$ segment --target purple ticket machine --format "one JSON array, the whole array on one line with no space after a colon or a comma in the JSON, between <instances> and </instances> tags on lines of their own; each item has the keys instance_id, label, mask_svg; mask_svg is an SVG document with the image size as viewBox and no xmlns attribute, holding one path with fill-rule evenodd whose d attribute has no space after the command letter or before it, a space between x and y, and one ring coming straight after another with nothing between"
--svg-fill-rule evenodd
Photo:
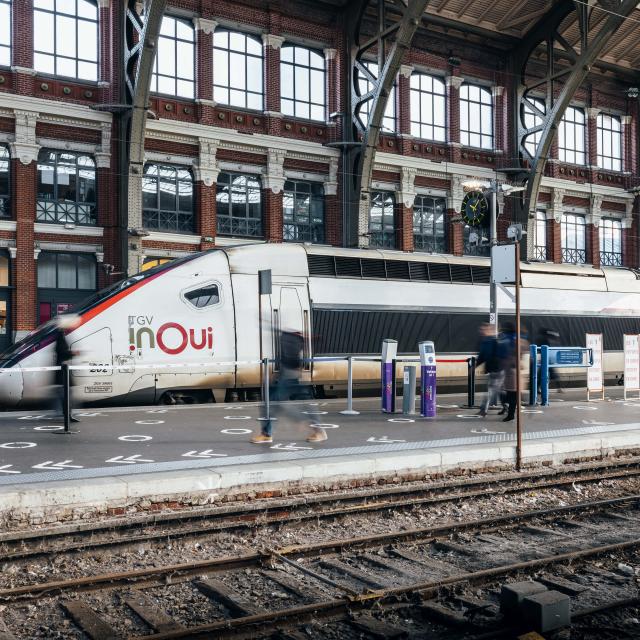
<instances>
[{"instance_id":1,"label":"purple ticket machine","mask_svg":"<svg viewBox=\"0 0 640 640\"><path fill-rule=\"evenodd\" d=\"M394 397L395 391L393 384L394 377L393 373L393 363L397 354L397 340L385 339L382 344L381 357L381 406L382 412L391 413L394 411L395 407Z\"/></svg>"},{"instance_id":2,"label":"purple ticket machine","mask_svg":"<svg viewBox=\"0 0 640 640\"><path fill-rule=\"evenodd\" d=\"M436 418L436 357L434 343L431 341L424 341L419 343L419 352L421 364L421 416L429 418Z\"/></svg>"}]
</instances>

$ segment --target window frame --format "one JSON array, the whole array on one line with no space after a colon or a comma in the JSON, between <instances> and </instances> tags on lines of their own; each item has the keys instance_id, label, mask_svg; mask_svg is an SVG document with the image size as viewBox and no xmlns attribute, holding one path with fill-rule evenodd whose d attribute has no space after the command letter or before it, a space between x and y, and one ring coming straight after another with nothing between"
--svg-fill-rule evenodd
<instances>
[{"instance_id":1,"label":"window frame","mask_svg":"<svg viewBox=\"0 0 640 640\"><path fill-rule=\"evenodd\" d=\"M419 252L442 254L448 253L447 222L446 214L447 210L446 198L442 196L434 196L418 194L414 202L413 211L413 229L414 251ZM429 234L425 232L425 218L427 205L425 203L426 200L432 200L432 210L433 220L431 225L433 233ZM443 204L442 213L442 232L441 236L435 232L437 225L436 218L436 201L441 200ZM420 232L416 233L416 214L420 211ZM431 238L432 248L427 247L427 238ZM422 243L417 241L418 238L422 238Z\"/></svg>"},{"instance_id":2,"label":"window frame","mask_svg":"<svg viewBox=\"0 0 640 640\"><path fill-rule=\"evenodd\" d=\"M281 48L280 65L280 71L281 83L280 94L281 110L284 115L288 117L316 122L325 122L327 117L327 66L326 59L322 50L298 44L294 42L284 42ZM322 71L323 80L322 103L312 101L312 71ZM320 56L323 62L322 69L311 66L311 58L309 55L309 64L296 63L296 49L305 50L310 53ZM296 89L297 79L296 69L305 69L307 73L306 81L309 99L305 100L298 98ZM285 97L283 94L283 87L282 78L284 77L283 68L286 66L292 67L293 89L292 98ZM297 115L297 105L304 105L308 106L309 116L301 116ZM313 106L321 107L323 113L322 118L315 118L311 116ZM283 59L282 52L288 49L293 49L292 62ZM285 102L291 102L292 112L285 108Z\"/></svg>"},{"instance_id":3,"label":"window frame","mask_svg":"<svg viewBox=\"0 0 640 640\"><path fill-rule=\"evenodd\" d=\"M493 96L492 88L479 84L466 82L461 85L459 93L459 103L460 141L463 146L473 148L488 150L495 150L495 102ZM482 122L482 107L489 107L491 115L491 129L490 133L485 133ZM472 125L472 104L478 109L477 118L479 125L479 132L477 125L474 129ZM478 89L480 98L477 100L469 97L469 89L473 88ZM471 144L471 135L478 135L480 145ZM467 115L466 122L463 122L463 104L467 105ZM488 102L482 102L482 96L488 96ZM467 90L467 97L463 97L463 90Z\"/></svg>"},{"instance_id":4,"label":"window frame","mask_svg":"<svg viewBox=\"0 0 640 640\"><path fill-rule=\"evenodd\" d=\"M152 71L150 89L150 93L161 96L165 96L175 98L182 100L195 100L197 96L196 57L197 53L196 48L196 29L192 22L182 17L170 14L163 14L162 23L166 19L173 21L175 24L173 31L174 35L167 35L162 33L162 24L161 26L157 44L157 50ZM191 46L193 50L191 70L192 68L192 79L178 75L178 69L180 68L178 54L178 43L185 43ZM173 51L175 73L172 75L164 73L159 73L159 65L160 51L163 41L171 40ZM159 90L160 77L167 79L172 79L174 86L174 90L171 94ZM193 40L187 40L178 36L177 24L180 23L188 27L193 35ZM191 95L187 96L178 92L179 82L187 82L191 84L193 90Z\"/></svg>"},{"instance_id":5,"label":"window frame","mask_svg":"<svg viewBox=\"0 0 640 640\"><path fill-rule=\"evenodd\" d=\"M546 115L546 101L542 98L535 96L528 96L523 102L523 108L522 119L525 128L530 129L542 125L544 122L543 117L533 110L528 103L533 103L537 109ZM537 131L526 136L524 143L525 148L532 158L535 158L542 135L542 131Z\"/></svg>"},{"instance_id":6,"label":"window frame","mask_svg":"<svg viewBox=\"0 0 640 640\"><path fill-rule=\"evenodd\" d=\"M214 31L213 38L213 98L216 103L231 107L262 112L264 109L265 98L264 75L264 66L265 58L261 39L253 34L231 29L218 28ZM243 56L244 62L244 89L232 88L231 83L232 74L231 65L231 52ZM259 59L261 68L260 81L260 92L249 89L249 66L247 62L248 58ZM220 63L216 61L216 51L226 52L227 58L227 85L218 84L215 79L219 76L217 72ZM245 42L244 53L231 49L231 34L242 36ZM247 42L249 38L260 45L260 56L247 52ZM244 96L244 105L234 104L231 99L232 92L241 92ZM227 34L228 45L226 49L216 45L216 38L222 34ZM249 95L260 96L260 107L249 107ZM228 100L221 100L216 92L216 88L227 92Z\"/></svg>"},{"instance_id":7,"label":"window frame","mask_svg":"<svg viewBox=\"0 0 640 640\"><path fill-rule=\"evenodd\" d=\"M324 244L326 239L326 211L324 187L322 183L307 180L287 179L284 186L283 193L283 240L286 242L309 242L313 244ZM296 205L298 193L307 195L309 199L307 222L303 223L296 222ZM286 218L286 210L285 201L288 192L293 194L293 221L287 222ZM320 202L322 211L322 223L314 223L312 219L313 203L314 200ZM286 238L286 226L294 227L298 233L301 229L304 231L302 238ZM311 186L308 192L296 190L301 185ZM321 195L313 193L313 186L319 187L321 191ZM293 191L290 190L293 184ZM319 230L320 234L316 235Z\"/></svg>"},{"instance_id":8,"label":"window frame","mask_svg":"<svg viewBox=\"0 0 640 640\"><path fill-rule=\"evenodd\" d=\"M410 88L410 121L411 135L419 139L437 142L446 142L447 138L449 125L447 116L448 96L447 88L445 80L439 76L421 72L413 72L409 80ZM444 121L443 125L439 125L435 124L435 117L432 117L433 122L429 123L422 120L423 100L430 100L432 116L435 114L435 109L436 99L442 99L444 116ZM422 88L423 77L431 80L431 89L426 89ZM413 96L417 95L418 110L418 114L414 114L414 101ZM436 92L434 89L436 80L442 87L442 94ZM424 133L424 128L431 128L432 136L421 135ZM442 134L441 138L435 135L436 129L441 130ZM418 87L414 86L415 82L419 83Z\"/></svg>"},{"instance_id":9,"label":"window frame","mask_svg":"<svg viewBox=\"0 0 640 640\"><path fill-rule=\"evenodd\" d=\"M86 252L75 252L48 250L42 250L38 257L36 268L36 286L37 290L60 291L98 291L98 262L95 254ZM55 267L56 287L41 286L39 280L39 270L40 260L45 256L55 256L56 269ZM59 260L60 256L73 257L75 266L75 287L61 287L59 283ZM94 266L94 286L88 289L79 287L79 272L78 263L80 257L91 259Z\"/></svg>"},{"instance_id":10,"label":"window frame","mask_svg":"<svg viewBox=\"0 0 640 640\"><path fill-rule=\"evenodd\" d=\"M586 264L587 260L586 249L587 245L586 232L586 216L582 214L578 214L566 212L562 214L561 227L561 255L562 263L571 264ZM574 229L574 236L576 239L575 247L567 246L568 232L570 227ZM582 230L581 235L582 243L579 242L578 229ZM582 244L582 248L578 245Z\"/></svg>"},{"instance_id":11,"label":"window frame","mask_svg":"<svg viewBox=\"0 0 640 640\"><path fill-rule=\"evenodd\" d=\"M152 161L145 163L143 171L143 194L142 205L143 227L149 230L167 233L186 234L192 234L196 232L197 214L195 180L192 170L184 165L177 165ZM174 184L175 182L175 209L169 209L161 207L161 195L160 182L162 169L175 171ZM180 172L185 172L190 176L191 192L191 224L188 230L180 226L181 215L186 215L188 211L180 209L180 183L187 183L188 179L180 177ZM146 179L154 179L156 184L156 208L145 207L145 183ZM174 214L176 222L175 228L161 227L162 213L169 214ZM148 225L149 215L152 211L158 218L157 226ZM153 175L147 173L148 167L157 167L157 173Z\"/></svg>"},{"instance_id":12,"label":"window frame","mask_svg":"<svg viewBox=\"0 0 640 640\"><path fill-rule=\"evenodd\" d=\"M194 311L199 313L208 312L223 305L224 301L222 286L221 282L218 280L213 279L193 285L184 289L180 292L180 298L184 304L188 307L190 311ZM215 284L218 290L218 301L214 304L201 307L198 307L192 304L186 297L187 294L207 287Z\"/></svg>"},{"instance_id":13,"label":"window frame","mask_svg":"<svg viewBox=\"0 0 640 640\"><path fill-rule=\"evenodd\" d=\"M0 42L0 67L4 67L8 68L11 67L12 54L13 50L13 36L11 27L12 23L11 17L12 15L12 0L0 0L0 7L7 6L8 8L8 20L5 22L8 26L7 35L8 33L8 42ZM2 59L3 51L7 54L8 52L7 62L3 64Z\"/></svg>"},{"instance_id":14,"label":"window frame","mask_svg":"<svg viewBox=\"0 0 640 640\"><path fill-rule=\"evenodd\" d=\"M100 48L99 44L100 38L100 12L97 0L82 0L95 6L96 14L95 20L80 15L78 8L79 0L75 0L75 14L59 11L57 7L57 0L51 0L53 4L53 10L36 6L35 1L33 7L33 30L34 40L33 45L34 69L40 74L64 78L69 78L84 82L98 83L100 76ZM57 28L58 16L72 18L75 22L75 44L76 52L74 57L58 53L58 37ZM38 34L36 28L36 17L37 13L53 15L53 52L37 50ZM95 24L96 37L95 60L80 57L80 26L86 23ZM62 74L58 72L59 58L74 61L75 69L75 75ZM80 62L95 65L95 77L88 78L79 76L78 70ZM39 55L53 57L53 72L38 67L37 59Z\"/></svg>"},{"instance_id":15,"label":"window frame","mask_svg":"<svg viewBox=\"0 0 640 640\"><path fill-rule=\"evenodd\" d=\"M3 248L0 248L0 260L5 260L7 269L7 283L3 284L1 279L0 282L0 290L6 291L12 289L12 262L9 251Z\"/></svg>"},{"instance_id":16,"label":"window frame","mask_svg":"<svg viewBox=\"0 0 640 640\"><path fill-rule=\"evenodd\" d=\"M397 134L398 129L397 96L398 98L397 83L395 80L392 89L388 98L382 120L381 133L394 135ZM361 105L359 113L360 119L366 128L369 118L372 100L368 100ZM358 78L358 84L361 95L365 94L373 88L373 83L366 77L359 73ZM371 72L373 76L377 76L378 72L378 64L374 61L363 61L364 66Z\"/></svg>"},{"instance_id":17,"label":"window frame","mask_svg":"<svg viewBox=\"0 0 640 640\"><path fill-rule=\"evenodd\" d=\"M585 110L581 107L573 105L569 105L565 111L558 127L558 159L562 162L579 166L586 166L587 162L586 140L587 138L587 119ZM574 144L573 148L566 146L568 128L573 128L573 134ZM567 118L568 112L573 116L577 113L582 114L582 121ZM582 140L582 148L580 149L576 143L578 139ZM579 137L576 135L581 130L583 134Z\"/></svg>"},{"instance_id":18,"label":"window frame","mask_svg":"<svg viewBox=\"0 0 640 640\"><path fill-rule=\"evenodd\" d=\"M623 233L622 220L610 217L604 217L600 219L599 232L599 254L601 266L623 267ZM608 251L605 245L606 240L603 232L609 226L611 230L611 243L614 248L616 244L615 233L619 234L618 240L619 252L612 250Z\"/></svg>"},{"instance_id":19,"label":"window frame","mask_svg":"<svg viewBox=\"0 0 640 640\"><path fill-rule=\"evenodd\" d=\"M534 230L535 234L534 241L534 255L532 259L536 261L546 262L548 259L547 236L547 224L546 211L539 209L537 211L536 209ZM541 226L542 228L543 244L540 243L540 236Z\"/></svg>"},{"instance_id":20,"label":"window frame","mask_svg":"<svg viewBox=\"0 0 640 640\"><path fill-rule=\"evenodd\" d=\"M0 144L0 171L3 164L6 162L7 167L6 171L7 179L7 189L6 193L0 192L0 220L12 219L11 206L11 190L12 186L11 177L11 155L8 146ZM2 153L4 151L6 155Z\"/></svg>"},{"instance_id":21,"label":"window frame","mask_svg":"<svg viewBox=\"0 0 640 640\"><path fill-rule=\"evenodd\" d=\"M622 118L616 114L606 113L599 113L596 120L597 132L597 166L602 169L615 172L622 172L624 169ZM604 153L605 134L609 133L609 142L610 156ZM617 121L617 130L612 124ZM614 138L617 138L617 144L614 145ZM609 120L605 124L605 119Z\"/></svg>"},{"instance_id":22,"label":"window frame","mask_svg":"<svg viewBox=\"0 0 640 640\"><path fill-rule=\"evenodd\" d=\"M49 224L72 224L85 227L96 226L98 222L98 202L97 193L98 187L96 162L91 154L69 150L54 149L45 147L40 150L37 162L36 193L36 207L35 222ZM74 200L62 199L60 195L59 172L57 168L61 166L66 167L75 166L75 173L76 191ZM92 202L78 200L81 171L93 171L94 197ZM47 183L41 182L42 175L41 170L43 166L50 167L53 174L53 197L49 199L40 197L40 186ZM75 157L74 165L61 163L60 159L62 155L71 155ZM92 163L92 167L78 164L81 158L86 158ZM80 209L87 206L87 210L84 214L89 222L82 222ZM42 159L45 154L55 154L54 163L47 159ZM46 219L53 214L54 220Z\"/></svg>"},{"instance_id":23,"label":"window frame","mask_svg":"<svg viewBox=\"0 0 640 640\"><path fill-rule=\"evenodd\" d=\"M264 207L262 195L262 183L261 176L257 174L244 173L231 171L221 171L218 176L216 186L216 231L217 235L233 237L258 238L264 238ZM234 179L240 177L245 178L244 192L245 196L244 205L245 216L241 216L233 215L234 205L232 197L232 188L234 185ZM224 194L220 187L229 189L229 207L230 215L220 215L218 206L219 198ZM259 201L260 217L254 217L250 216L250 190L254 190L258 193ZM234 220L240 221L244 221L247 233L238 233L234 232ZM220 226L221 218L223 222L228 221L228 231L221 231ZM250 227L250 221L253 221L255 228L260 233L249 233ZM220 181L222 176L229 176L229 181L225 183ZM250 179L256 182L257 186L251 186L246 179Z\"/></svg>"},{"instance_id":24,"label":"window frame","mask_svg":"<svg viewBox=\"0 0 640 640\"><path fill-rule=\"evenodd\" d=\"M395 192L384 190L375 190L371 192L371 204L369 212L369 223L368 227L369 239L369 246L382 249L395 249L397 245L396 212L396 199ZM372 212L374 207L375 201L378 196L382 196L382 211L379 231L372 228L373 224ZM384 210L388 207L387 198L390 198L391 206L392 231L385 230L385 226L388 225L388 212ZM373 240L379 237L379 242Z\"/></svg>"}]
</instances>

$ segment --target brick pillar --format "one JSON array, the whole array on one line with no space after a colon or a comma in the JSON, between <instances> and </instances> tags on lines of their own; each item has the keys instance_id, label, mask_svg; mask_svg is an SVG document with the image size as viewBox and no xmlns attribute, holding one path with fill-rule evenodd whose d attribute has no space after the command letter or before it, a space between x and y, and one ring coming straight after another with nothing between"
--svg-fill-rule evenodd
<instances>
[{"instance_id":1,"label":"brick pillar","mask_svg":"<svg viewBox=\"0 0 640 640\"><path fill-rule=\"evenodd\" d=\"M282 127L281 98L280 69L280 50L285 38L280 36L269 34L263 34L264 52L264 62L265 112L267 122L268 134L277 136L281 135Z\"/></svg>"},{"instance_id":2,"label":"brick pillar","mask_svg":"<svg viewBox=\"0 0 640 640\"><path fill-rule=\"evenodd\" d=\"M269 242L283 242L283 192L274 193L270 188L262 189L263 205L263 227L265 239Z\"/></svg>"},{"instance_id":3,"label":"brick pillar","mask_svg":"<svg viewBox=\"0 0 640 640\"><path fill-rule=\"evenodd\" d=\"M623 227L622 232L622 248L623 266L630 268L637 268L638 262L636 255L636 251L635 232L633 227L629 228ZM637 227L637 223L635 220L633 226Z\"/></svg>"},{"instance_id":4,"label":"brick pillar","mask_svg":"<svg viewBox=\"0 0 640 640\"><path fill-rule=\"evenodd\" d=\"M623 163L622 170L635 177L637 169L637 124L635 119L630 115L622 116L622 151Z\"/></svg>"},{"instance_id":5,"label":"brick pillar","mask_svg":"<svg viewBox=\"0 0 640 640\"><path fill-rule=\"evenodd\" d=\"M37 272L34 254L35 191L36 187L36 162L32 161L26 165L18 159L12 159L12 197L16 218L16 257L13 270L15 274L15 295L13 307L15 311L15 319L14 326L16 333L16 339L23 337L25 333L37 327Z\"/></svg>"},{"instance_id":6,"label":"brick pillar","mask_svg":"<svg viewBox=\"0 0 640 640\"><path fill-rule=\"evenodd\" d=\"M33 2L29 0L12 0L12 21L13 25L12 50L12 66L16 72L14 90L20 95L33 95L35 73L33 69L34 64L33 45L34 40L33 25Z\"/></svg>"},{"instance_id":7,"label":"brick pillar","mask_svg":"<svg viewBox=\"0 0 640 640\"><path fill-rule=\"evenodd\" d=\"M561 232L560 223L555 222L553 218L546 220L547 250L547 260L551 261L557 264L561 264Z\"/></svg>"},{"instance_id":8,"label":"brick pillar","mask_svg":"<svg viewBox=\"0 0 640 640\"><path fill-rule=\"evenodd\" d=\"M206 250L212 248L215 244L215 240L217 233L217 221L216 217L217 207L216 195L217 187L215 182L208 187L202 180L196 183L196 201L195 205L197 222L196 226L197 230L201 237L201 241L200 250ZM204 240L204 238L211 238L211 240Z\"/></svg>"},{"instance_id":9,"label":"brick pillar","mask_svg":"<svg viewBox=\"0 0 640 640\"><path fill-rule=\"evenodd\" d=\"M335 246L341 246L341 212L340 201L337 194L328 194L325 188L325 242L330 245Z\"/></svg>"},{"instance_id":10,"label":"brick pillar","mask_svg":"<svg viewBox=\"0 0 640 640\"><path fill-rule=\"evenodd\" d=\"M414 68L408 65L401 65L398 78L397 91L397 133L400 139L399 147L402 154L407 155L412 153L411 119L410 106L411 95L410 94L411 78Z\"/></svg>"},{"instance_id":11,"label":"brick pillar","mask_svg":"<svg viewBox=\"0 0 640 640\"><path fill-rule=\"evenodd\" d=\"M98 5L98 28L99 32L98 36L99 42L98 63L98 80L99 84L102 88L102 97L105 102L114 102L112 88L112 68L113 62L111 53L113 40L112 31L112 26L115 22L115 18L112 18L112 13L111 2L108 0L99 0Z\"/></svg>"},{"instance_id":12,"label":"brick pillar","mask_svg":"<svg viewBox=\"0 0 640 640\"><path fill-rule=\"evenodd\" d=\"M494 148L499 151L506 152L508 145L507 133L506 102L506 95L504 86L493 86L492 92L494 103L494 119L495 123L494 140Z\"/></svg>"},{"instance_id":13,"label":"brick pillar","mask_svg":"<svg viewBox=\"0 0 640 640\"><path fill-rule=\"evenodd\" d=\"M590 167L597 167L597 156L598 152L597 145L597 118L601 109L593 108L586 109L587 121L587 133L586 156L586 164Z\"/></svg>"},{"instance_id":14,"label":"brick pillar","mask_svg":"<svg viewBox=\"0 0 640 640\"><path fill-rule=\"evenodd\" d=\"M462 256L464 252L464 225L460 222L452 222L451 218L459 216L459 212L452 209L447 210L448 227L449 253L456 256Z\"/></svg>"},{"instance_id":15,"label":"brick pillar","mask_svg":"<svg viewBox=\"0 0 640 640\"><path fill-rule=\"evenodd\" d=\"M117 218L113 200L115 193L114 177L109 163L98 156L98 162L96 172L96 198L97 226L104 228L102 242L104 255L102 264L113 265L113 271L121 271L116 268L118 254L119 256ZM102 265L98 265L98 288L103 288L115 281L105 270ZM114 278L119 279L120 275Z\"/></svg>"},{"instance_id":16,"label":"brick pillar","mask_svg":"<svg viewBox=\"0 0 640 640\"><path fill-rule=\"evenodd\" d=\"M198 119L201 124L211 125L215 124L214 113L213 86L213 35L217 25L217 21L194 17L193 22L196 29L196 101L198 105Z\"/></svg>"},{"instance_id":17,"label":"brick pillar","mask_svg":"<svg viewBox=\"0 0 640 640\"><path fill-rule=\"evenodd\" d=\"M414 251L413 224L413 207L406 207L402 201L398 201L395 207L396 239L396 249L408 252Z\"/></svg>"},{"instance_id":18,"label":"brick pillar","mask_svg":"<svg viewBox=\"0 0 640 640\"><path fill-rule=\"evenodd\" d=\"M600 256L599 233L599 228L594 224L586 224L586 262L592 264L594 268L600 268Z\"/></svg>"},{"instance_id":19,"label":"brick pillar","mask_svg":"<svg viewBox=\"0 0 640 640\"><path fill-rule=\"evenodd\" d=\"M463 78L457 75L453 75L446 78L446 83L448 91L447 100L449 141L451 148L450 158L452 162L460 162L461 158L460 143L460 120L459 97L459 89L463 82Z\"/></svg>"}]
</instances>

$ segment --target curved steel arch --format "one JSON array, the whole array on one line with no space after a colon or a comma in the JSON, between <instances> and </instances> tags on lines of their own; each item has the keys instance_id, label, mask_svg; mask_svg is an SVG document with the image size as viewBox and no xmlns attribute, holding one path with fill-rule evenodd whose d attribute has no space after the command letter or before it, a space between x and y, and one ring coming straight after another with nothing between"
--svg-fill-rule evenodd
<instances>
[{"instance_id":1,"label":"curved steel arch","mask_svg":"<svg viewBox=\"0 0 640 640\"><path fill-rule=\"evenodd\" d=\"M546 163L559 123L576 92L584 82L611 35L637 5L637 0L602 0L598 3L609 13L595 33L590 33L590 24L595 5L585 3L578 0L561 0L551 9L530 32L520 45L514 57L514 70L517 80L515 88L514 113L516 144L521 167L518 177L526 186L523 197L518 203L517 219L528 224L527 256L532 255L534 238L533 229L536 205ZM541 44L544 48L546 59L546 71L544 76L537 80L527 79L527 66L533 53ZM561 23L575 10L580 32L579 41L573 46L559 32ZM527 128L525 124L525 107L542 119L539 125ZM535 153L531 154L526 145L527 137L535 133L541 134ZM545 109L544 114L531 99L536 92L544 93ZM566 63L558 64L561 59Z\"/></svg>"},{"instance_id":2,"label":"curved steel arch","mask_svg":"<svg viewBox=\"0 0 640 640\"><path fill-rule=\"evenodd\" d=\"M139 240L130 243L129 229L137 230L142 228L142 182L144 159L144 147L151 80L156 52L156 47L167 0L127 0L124 13L124 39L123 82L125 103L127 107L120 115L120 152L122 180L120 195L120 210L123 241L123 266L129 274L138 272L140 267L139 260L140 251Z\"/></svg>"},{"instance_id":3,"label":"curved steel arch","mask_svg":"<svg viewBox=\"0 0 640 640\"><path fill-rule=\"evenodd\" d=\"M377 146L387 102L401 65L405 51L409 48L429 0L360 0L352 4L352 12L347 22L350 26L351 67L349 80L350 108L350 143L343 158L346 165L344 194L348 208L348 222L344 230L346 246L366 247L369 243L368 231L371 200L370 190ZM371 36L365 32L366 13L371 6L375 6L377 28ZM376 58L378 71L375 75L365 64L368 55ZM360 89L360 78L369 81L371 89L363 94ZM368 116L366 124L362 116L362 110L368 106Z\"/></svg>"}]
</instances>

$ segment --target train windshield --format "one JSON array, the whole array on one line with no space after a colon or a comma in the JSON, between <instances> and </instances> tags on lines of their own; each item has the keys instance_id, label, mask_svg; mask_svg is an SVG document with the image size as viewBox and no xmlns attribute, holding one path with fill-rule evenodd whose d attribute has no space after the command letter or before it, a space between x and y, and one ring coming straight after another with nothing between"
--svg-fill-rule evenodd
<instances>
[{"instance_id":1,"label":"train windshield","mask_svg":"<svg viewBox=\"0 0 640 640\"><path fill-rule=\"evenodd\" d=\"M162 272L171 270L204 254L198 253L168 262L120 281L90 296L70 309L69 313L81 315L112 296ZM10 347L4 352L0 354L0 368L13 366L18 362L32 353L49 344L55 339L56 321L51 320L30 333L21 340Z\"/></svg>"}]
</instances>

